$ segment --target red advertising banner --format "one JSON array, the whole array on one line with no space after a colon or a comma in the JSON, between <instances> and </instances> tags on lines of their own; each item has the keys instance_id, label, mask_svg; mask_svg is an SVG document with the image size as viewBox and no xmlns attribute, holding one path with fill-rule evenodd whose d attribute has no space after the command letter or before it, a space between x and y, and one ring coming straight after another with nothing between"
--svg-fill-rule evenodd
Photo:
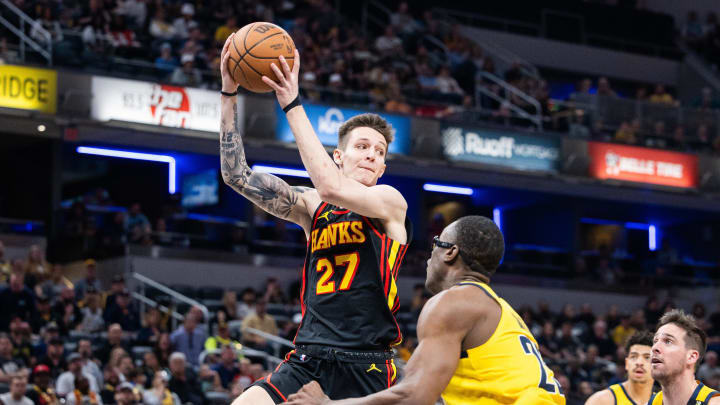
<instances>
[{"instance_id":1,"label":"red advertising banner","mask_svg":"<svg viewBox=\"0 0 720 405\"><path fill-rule=\"evenodd\" d=\"M588 151L590 158L589 176L601 179L613 179L688 188L697 186L697 172L698 160L697 156L683 153L671 152L640 147L594 142L588 142Z\"/></svg>"}]
</instances>

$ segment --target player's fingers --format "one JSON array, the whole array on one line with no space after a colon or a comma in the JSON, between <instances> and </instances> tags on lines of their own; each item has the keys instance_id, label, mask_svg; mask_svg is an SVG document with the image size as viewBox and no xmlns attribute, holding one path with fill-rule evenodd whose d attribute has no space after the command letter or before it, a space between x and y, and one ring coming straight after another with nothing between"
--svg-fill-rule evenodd
<instances>
[{"instance_id":1,"label":"player's fingers","mask_svg":"<svg viewBox=\"0 0 720 405\"><path fill-rule=\"evenodd\" d=\"M279 80L279 83L284 86L286 85L286 82L285 77L275 63L271 63L271 68Z\"/></svg>"},{"instance_id":2,"label":"player's fingers","mask_svg":"<svg viewBox=\"0 0 720 405\"><path fill-rule=\"evenodd\" d=\"M287 62L284 56L280 55L279 57L280 63L282 67L283 72L286 78L286 79L290 79L292 75L291 71Z\"/></svg>"},{"instance_id":3,"label":"player's fingers","mask_svg":"<svg viewBox=\"0 0 720 405\"><path fill-rule=\"evenodd\" d=\"M300 65L300 55L298 50L296 48L294 51L294 61L293 70L292 68L293 73L297 75L299 73Z\"/></svg>"},{"instance_id":4,"label":"player's fingers","mask_svg":"<svg viewBox=\"0 0 720 405\"><path fill-rule=\"evenodd\" d=\"M271 79L266 76L263 75L261 79L261 80L275 91L277 91L276 92L281 90L281 87L275 82Z\"/></svg>"},{"instance_id":5,"label":"player's fingers","mask_svg":"<svg viewBox=\"0 0 720 405\"><path fill-rule=\"evenodd\" d=\"M224 54L227 53L228 50L231 42L234 35L234 33L232 33L226 40L223 46L222 53L220 54Z\"/></svg>"}]
</instances>

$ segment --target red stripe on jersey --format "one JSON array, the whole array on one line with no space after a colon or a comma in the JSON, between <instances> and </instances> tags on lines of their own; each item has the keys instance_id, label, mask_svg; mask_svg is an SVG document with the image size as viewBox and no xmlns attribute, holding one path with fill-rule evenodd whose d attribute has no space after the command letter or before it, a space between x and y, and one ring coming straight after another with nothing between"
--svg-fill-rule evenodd
<instances>
[{"instance_id":1,"label":"red stripe on jersey","mask_svg":"<svg viewBox=\"0 0 720 405\"><path fill-rule=\"evenodd\" d=\"M397 278L400 266L404 258L404 256L408 249L409 245L405 245L404 247L401 247L401 251L398 253L398 257L396 259L395 267L393 273L394 277Z\"/></svg>"},{"instance_id":2,"label":"red stripe on jersey","mask_svg":"<svg viewBox=\"0 0 720 405\"><path fill-rule=\"evenodd\" d=\"M346 210L348 209L344 210L332 210L331 213L335 215L343 215L350 212L350 210Z\"/></svg>"},{"instance_id":3,"label":"red stripe on jersey","mask_svg":"<svg viewBox=\"0 0 720 405\"><path fill-rule=\"evenodd\" d=\"M274 384L272 384L270 380L272 375L272 373L268 375L266 379L267 384L271 386L282 399L283 399L286 403L287 399Z\"/></svg>"},{"instance_id":4,"label":"red stripe on jersey","mask_svg":"<svg viewBox=\"0 0 720 405\"><path fill-rule=\"evenodd\" d=\"M321 212L323 211L328 204L327 202L323 202L318 209L315 214L313 221L312 229L314 229L317 221Z\"/></svg>"},{"instance_id":5,"label":"red stripe on jersey","mask_svg":"<svg viewBox=\"0 0 720 405\"><path fill-rule=\"evenodd\" d=\"M366 217L362 216L363 220L366 222L379 238L384 239L385 237L385 235L380 233L375 227L370 220Z\"/></svg>"},{"instance_id":6,"label":"red stripe on jersey","mask_svg":"<svg viewBox=\"0 0 720 405\"><path fill-rule=\"evenodd\" d=\"M294 344L301 327L305 317L306 308L305 301L304 297L306 288L306 264L303 265L302 273L301 296L300 295L301 313L301 321L296 331L296 336L292 339ZM309 248L309 242L308 240L308 250Z\"/></svg>"},{"instance_id":7,"label":"red stripe on jersey","mask_svg":"<svg viewBox=\"0 0 720 405\"><path fill-rule=\"evenodd\" d=\"M387 387L390 388L391 386L391 377L392 379L391 372L390 361L388 360L386 360L387 376Z\"/></svg>"}]
</instances>

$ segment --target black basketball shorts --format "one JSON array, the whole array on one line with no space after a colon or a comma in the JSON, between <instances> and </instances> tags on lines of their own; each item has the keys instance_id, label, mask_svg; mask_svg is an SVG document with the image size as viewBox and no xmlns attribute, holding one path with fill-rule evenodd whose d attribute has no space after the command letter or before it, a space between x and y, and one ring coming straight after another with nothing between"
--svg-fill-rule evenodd
<instances>
[{"instance_id":1,"label":"black basketball shorts","mask_svg":"<svg viewBox=\"0 0 720 405\"><path fill-rule=\"evenodd\" d=\"M285 402L288 396L300 390L302 386L314 380L318 382L326 394L334 400L364 396L381 391L394 385L398 376L393 360L392 351L365 352L320 346L299 346L287 355L285 360L268 376L257 381L252 386L260 386L269 394L276 404Z\"/></svg>"}]
</instances>

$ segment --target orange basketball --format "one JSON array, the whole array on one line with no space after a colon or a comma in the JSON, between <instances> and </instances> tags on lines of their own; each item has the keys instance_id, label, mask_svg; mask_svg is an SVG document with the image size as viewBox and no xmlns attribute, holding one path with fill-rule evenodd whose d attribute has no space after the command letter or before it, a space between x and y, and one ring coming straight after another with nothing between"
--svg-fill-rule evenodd
<instances>
[{"instance_id":1,"label":"orange basketball","mask_svg":"<svg viewBox=\"0 0 720 405\"><path fill-rule=\"evenodd\" d=\"M277 82L278 78L270 67L273 62L282 70L278 57L283 54L291 70L294 63L294 57L295 45L289 34L282 28L274 24L266 22L254 22L243 27L235 33L229 52L228 68L234 79L240 86L252 92L263 93L273 91L260 79L264 75Z\"/></svg>"}]
</instances>

